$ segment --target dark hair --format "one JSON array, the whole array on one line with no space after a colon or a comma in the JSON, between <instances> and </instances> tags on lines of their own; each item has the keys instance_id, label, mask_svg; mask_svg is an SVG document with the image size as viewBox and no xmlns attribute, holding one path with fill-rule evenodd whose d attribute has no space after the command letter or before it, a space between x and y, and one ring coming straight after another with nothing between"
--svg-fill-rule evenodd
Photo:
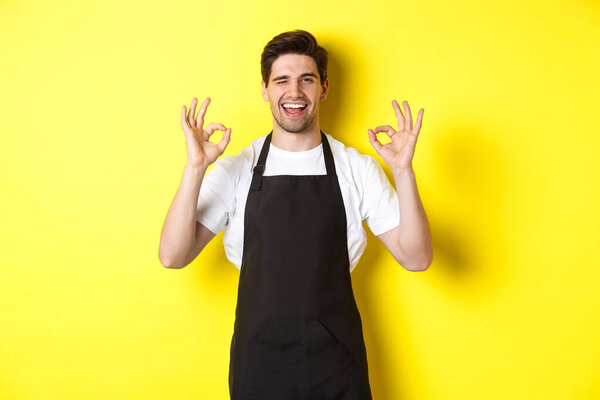
<instances>
[{"instance_id":1,"label":"dark hair","mask_svg":"<svg viewBox=\"0 0 600 400\"><path fill-rule=\"evenodd\" d=\"M314 36L310 33L304 30L298 30L289 31L279 34L269 41L265 47L261 56L261 70L262 78L266 86L268 86L269 79L273 62L280 56L284 54L299 54L311 56L315 60L322 85L327 77L327 63L328 59L327 52L324 48L318 45Z\"/></svg>"}]
</instances>

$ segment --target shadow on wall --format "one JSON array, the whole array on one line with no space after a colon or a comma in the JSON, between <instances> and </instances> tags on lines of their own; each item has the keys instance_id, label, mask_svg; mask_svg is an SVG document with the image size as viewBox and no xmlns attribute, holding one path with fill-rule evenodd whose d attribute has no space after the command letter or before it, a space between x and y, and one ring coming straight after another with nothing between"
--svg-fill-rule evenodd
<instances>
[{"instance_id":1,"label":"shadow on wall","mask_svg":"<svg viewBox=\"0 0 600 400\"><path fill-rule=\"evenodd\" d=\"M442 184L436 186L436 196L431 196L432 207L428 206L427 186L421 187L417 169L417 183L430 226L434 250L434 267L441 265L439 276L450 281L455 290L484 297L490 295L491 285L502 286L509 272L507 268L491 270L485 267L486 260L492 256L496 265L508 265L510 250L510 221L502 217L511 214L506 210L524 194L516 193L506 172L508 163L505 157L485 132L486 125L470 126L464 123L462 115L461 120L447 120L442 131L436 132L435 141L428 136L420 137L415 160L419 157L419 148L423 149L423 139L428 140L427 151L435 153L427 174ZM380 298L382 292L376 287L375 278L383 267L381 258L386 257L387 249L363 221L367 237L367 247L351 277L357 303L361 313L369 362L369 374L374 397L383 400L405 398L402 376L393 376L392 371L402 371L402 366L411 365L410 351L404 351L402 343L391 345L383 341L383 337L402 337L406 328L396 322L392 326L380 317L374 299ZM330 92L326 101L322 103L320 119L322 130L350 145L354 132L344 135L341 131L341 110L352 108L351 102L368 99L371 93L352 93L354 76L350 70L352 62L336 51L335 40L321 44L329 51L328 75L330 80ZM389 167L376 157L393 187L396 182ZM425 130L424 135L434 134ZM474 249L486 249L485 253ZM390 328L396 331L390 335Z\"/></svg>"},{"instance_id":2,"label":"shadow on wall","mask_svg":"<svg viewBox=\"0 0 600 400\"><path fill-rule=\"evenodd\" d=\"M373 235L367 225L363 221L363 226L367 234L367 246L358 264L351 274L353 289L358 307L361 315L368 357L370 383L374 397L383 400L390 400L401 398L402 390L398 386L399 380L387 371L398 370L388 366L398 363L400 355L391 353L386 347L382 333L390 327L385 325L385 321L379 321L369 316L378 314L375 309L373 300L380 294L372 280L377 274L376 268L381 268L380 258L387 250L377 237ZM336 51L335 41L320 41L321 45L328 50L328 77L330 81L329 93L327 99L321 103L320 116L321 129L344 143L351 146L343 135L339 134L341 130L340 118L344 117L339 110L349 109L350 102L357 97L348 95L351 86L346 68L351 64L341 52Z\"/></svg>"}]
</instances>

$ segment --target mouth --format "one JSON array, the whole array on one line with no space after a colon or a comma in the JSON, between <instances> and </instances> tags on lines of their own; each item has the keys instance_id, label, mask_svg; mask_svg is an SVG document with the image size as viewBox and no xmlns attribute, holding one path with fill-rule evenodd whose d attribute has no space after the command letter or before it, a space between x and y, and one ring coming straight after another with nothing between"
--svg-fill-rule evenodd
<instances>
[{"instance_id":1,"label":"mouth","mask_svg":"<svg viewBox=\"0 0 600 400\"><path fill-rule=\"evenodd\" d=\"M303 114L307 108L307 104L306 103L298 102L286 102L282 104L281 108L282 108L285 115L292 117L297 117Z\"/></svg>"}]
</instances>

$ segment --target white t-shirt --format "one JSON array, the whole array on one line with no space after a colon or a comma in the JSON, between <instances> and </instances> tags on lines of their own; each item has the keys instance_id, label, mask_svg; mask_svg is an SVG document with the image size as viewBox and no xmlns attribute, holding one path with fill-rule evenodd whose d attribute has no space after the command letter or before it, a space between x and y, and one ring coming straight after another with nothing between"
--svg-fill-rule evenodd
<instances>
[{"instance_id":1,"label":"white t-shirt","mask_svg":"<svg viewBox=\"0 0 600 400\"><path fill-rule=\"evenodd\" d=\"M350 272L356 266L366 246L366 233L361 225L364 219L374 235L379 235L399 225L399 206L396 192L378 162L371 156L363 154L326 134L332 151L347 218L347 235ZM223 236L224 246L227 258L240 270L243 248L245 206L253 174L252 170L257 161L267 134L251 141L250 145L235 155L230 155L217 159L212 169L205 176L201 185L195 219L216 234L227 228ZM286 151L276 147L271 142L267 157L265 170L262 176L277 175L326 175L322 143L316 147L307 151Z\"/></svg>"}]
</instances>

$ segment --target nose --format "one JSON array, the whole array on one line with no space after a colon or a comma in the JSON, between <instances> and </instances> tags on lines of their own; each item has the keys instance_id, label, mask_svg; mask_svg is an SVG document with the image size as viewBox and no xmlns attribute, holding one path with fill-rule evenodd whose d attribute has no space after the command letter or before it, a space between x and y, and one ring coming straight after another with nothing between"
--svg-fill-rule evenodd
<instances>
[{"instance_id":1,"label":"nose","mask_svg":"<svg viewBox=\"0 0 600 400\"><path fill-rule=\"evenodd\" d=\"M299 97L300 93L299 83L296 81L292 81L290 84L289 89L289 93L291 96L291 97L295 98Z\"/></svg>"}]
</instances>

